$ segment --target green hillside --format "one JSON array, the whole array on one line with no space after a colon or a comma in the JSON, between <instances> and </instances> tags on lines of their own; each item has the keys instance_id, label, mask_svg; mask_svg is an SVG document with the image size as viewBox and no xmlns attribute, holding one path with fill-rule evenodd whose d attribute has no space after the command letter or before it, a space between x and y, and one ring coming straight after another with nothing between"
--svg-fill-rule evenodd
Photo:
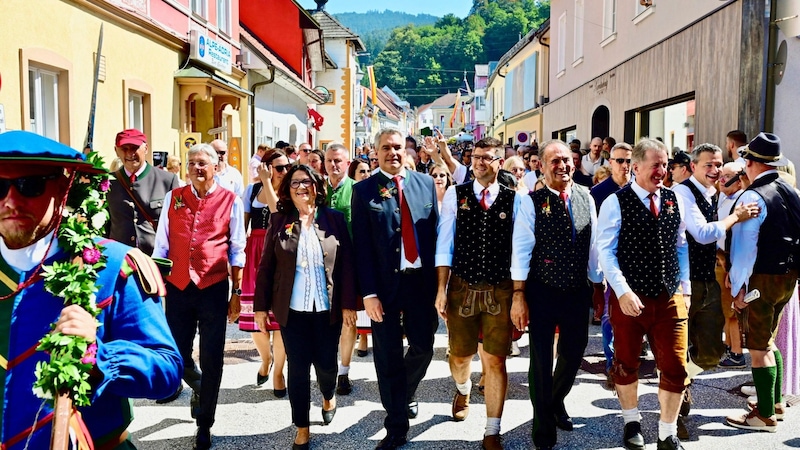
<instances>
[{"instance_id":1,"label":"green hillside","mask_svg":"<svg viewBox=\"0 0 800 450\"><path fill-rule=\"evenodd\" d=\"M416 26L432 25L440 18L426 14L411 14L387 10L381 11L374 10L363 13L345 13L335 14L336 19L361 37L370 55L361 60L369 65L384 48L394 28L406 26L412 24Z\"/></svg>"}]
</instances>

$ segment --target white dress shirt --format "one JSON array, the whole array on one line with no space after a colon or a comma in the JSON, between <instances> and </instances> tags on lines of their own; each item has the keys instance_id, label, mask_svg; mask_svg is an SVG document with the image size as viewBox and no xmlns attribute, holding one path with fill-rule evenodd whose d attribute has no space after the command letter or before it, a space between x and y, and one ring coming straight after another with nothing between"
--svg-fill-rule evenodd
<instances>
[{"instance_id":1,"label":"white dress shirt","mask_svg":"<svg viewBox=\"0 0 800 450\"><path fill-rule=\"evenodd\" d=\"M744 191L740 189L732 195L728 196L721 192L718 203L718 219L723 220L729 216L739 197ZM717 241L718 249L725 250L726 235L725 235Z\"/></svg>"},{"instance_id":2,"label":"white dress shirt","mask_svg":"<svg viewBox=\"0 0 800 450\"><path fill-rule=\"evenodd\" d=\"M753 190L745 190L736 202L745 203L756 202L760 210L760 214L756 217L746 221L737 223L732 229L731 251L730 255L731 267L729 274L731 285L731 296L736 297L741 289L747 289L749 279L752 274L757 255L757 245L760 229L768 214L766 204L761 196ZM753 182L769 174L778 173L773 169L764 172L757 176Z\"/></svg>"},{"instance_id":3,"label":"white dress shirt","mask_svg":"<svg viewBox=\"0 0 800 450\"><path fill-rule=\"evenodd\" d=\"M296 311L305 312L317 312L326 311L330 309L322 246L314 228L313 223L311 227L300 226L300 234L298 243L295 274L289 308Z\"/></svg>"},{"instance_id":4,"label":"white dress shirt","mask_svg":"<svg viewBox=\"0 0 800 450\"><path fill-rule=\"evenodd\" d=\"M599 256L599 263L607 281L611 286L618 299L628 292L632 292L619 266L617 254L619 234L622 221L620 204L616 193L609 196L601 205L598 217L598 232L597 245ZM686 225L684 218L684 208L681 197L676 195L681 221L678 231L677 250L681 286L683 295L691 295L691 289L688 250L688 243L685 236ZM635 180L630 184L633 190L648 210L650 206L649 192L638 185ZM654 200L657 208L660 208L661 192L657 189Z\"/></svg>"},{"instance_id":5,"label":"white dress shirt","mask_svg":"<svg viewBox=\"0 0 800 450\"><path fill-rule=\"evenodd\" d=\"M261 163L261 157L256 152L251 158L248 165L250 180L251 183L256 181L258 178L258 168Z\"/></svg>"},{"instance_id":6,"label":"white dress shirt","mask_svg":"<svg viewBox=\"0 0 800 450\"><path fill-rule=\"evenodd\" d=\"M402 235L401 233L400 254L400 269L403 270L411 268L421 268L422 265L418 250L418 258L413 262L409 262L405 255L405 250L402 239ZM400 186L397 187L398 189L404 187L403 184L407 174L406 169L402 168L400 172L396 175L392 175L380 169L378 170L391 181L394 182L394 176L400 176ZM398 199L398 208L403 208L399 203L399 197ZM419 247L419 243L417 239L417 244ZM416 229L414 229L415 235L416 233ZM402 217L402 211L401 213L401 219ZM404 195L405 197L405 190Z\"/></svg>"},{"instance_id":7,"label":"white dress shirt","mask_svg":"<svg viewBox=\"0 0 800 450\"><path fill-rule=\"evenodd\" d=\"M244 252L246 241L246 234L244 220L244 209L242 199L237 196L234 200L233 206L230 213L230 222L229 226L230 232L228 254L229 264L234 267L244 267L246 257ZM162 258L167 258L170 245L169 236L169 212L172 196L172 190L165 195L163 203L166 206L162 208L156 234L155 245L152 256ZM209 195L218 188L218 184L216 183L207 191ZM197 193L194 187L190 185L192 193L197 197ZM176 245L184 245L181 243L176 243Z\"/></svg>"},{"instance_id":8,"label":"white dress shirt","mask_svg":"<svg viewBox=\"0 0 800 450\"><path fill-rule=\"evenodd\" d=\"M720 221L712 222L708 222L702 213L690 188L682 184L675 184L671 188L682 201L682 205L686 208L686 211L681 211L686 223L686 229L693 238L700 244L709 244L725 237L726 230ZM704 186L692 175L689 179L703 194L704 199L711 205L712 203L712 197L716 194L716 190L713 186L708 188Z\"/></svg>"},{"instance_id":9,"label":"white dress shirt","mask_svg":"<svg viewBox=\"0 0 800 450\"><path fill-rule=\"evenodd\" d=\"M239 197L243 197L245 188L242 176L236 169L227 164L225 169L215 174L214 179L220 186L233 192Z\"/></svg>"}]
</instances>

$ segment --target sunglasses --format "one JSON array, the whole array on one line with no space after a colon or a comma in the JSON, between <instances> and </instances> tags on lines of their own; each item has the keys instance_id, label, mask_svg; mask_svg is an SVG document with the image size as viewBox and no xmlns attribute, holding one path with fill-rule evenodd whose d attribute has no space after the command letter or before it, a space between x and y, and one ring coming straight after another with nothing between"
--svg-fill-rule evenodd
<instances>
[{"instance_id":1,"label":"sunglasses","mask_svg":"<svg viewBox=\"0 0 800 450\"><path fill-rule=\"evenodd\" d=\"M220 156L225 156L227 152L225 151L217 151L216 153Z\"/></svg>"},{"instance_id":2,"label":"sunglasses","mask_svg":"<svg viewBox=\"0 0 800 450\"><path fill-rule=\"evenodd\" d=\"M312 149L302 149L298 151L300 151L306 153L311 153L312 151Z\"/></svg>"},{"instance_id":3,"label":"sunglasses","mask_svg":"<svg viewBox=\"0 0 800 450\"><path fill-rule=\"evenodd\" d=\"M369 158L369 161L372 162L378 162L378 159L376 158Z\"/></svg>"},{"instance_id":4,"label":"sunglasses","mask_svg":"<svg viewBox=\"0 0 800 450\"><path fill-rule=\"evenodd\" d=\"M279 172L283 172L288 171L292 164L287 164L283 165L275 165L271 167Z\"/></svg>"},{"instance_id":5,"label":"sunglasses","mask_svg":"<svg viewBox=\"0 0 800 450\"><path fill-rule=\"evenodd\" d=\"M619 164L623 164L625 163L629 164L631 163L631 159L619 158L613 158L612 160Z\"/></svg>"},{"instance_id":6,"label":"sunglasses","mask_svg":"<svg viewBox=\"0 0 800 450\"><path fill-rule=\"evenodd\" d=\"M12 184L21 196L28 198L35 198L40 196L44 193L48 181L56 179L61 175L55 174L42 176L30 176L13 179L0 179L0 199L5 199L9 193Z\"/></svg>"},{"instance_id":7,"label":"sunglasses","mask_svg":"<svg viewBox=\"0 0 800 450\"><path fill-rule=\"evenodd\" d=\"M365 169L359 169L358 172L360 174L365 174L369 173L369 170Z\"/></svg>"},{"instance_id":8,"label":"sunglasses","mask_svg":"<svg viewBox=\"0 0 800 450\"><path fill-rule=\"evenodd\" d=\"M434 178L446 178L447 176L448 175L441 173L437 173L439 174L432 174L430 175Z\"/></svg>"},{"instance_id":9,"label":"sunglasses","mask_svg":"<svg viewBox=\"0 0 800 450\"><path fill-rule=\"evenodd\" d=\"M306 188L310 188L313 184L313 180L306 178L308 179L296 180L291 180L290 185L290 187L294 189L298 189L301 185Z\"/></svg>"}]
</instances>

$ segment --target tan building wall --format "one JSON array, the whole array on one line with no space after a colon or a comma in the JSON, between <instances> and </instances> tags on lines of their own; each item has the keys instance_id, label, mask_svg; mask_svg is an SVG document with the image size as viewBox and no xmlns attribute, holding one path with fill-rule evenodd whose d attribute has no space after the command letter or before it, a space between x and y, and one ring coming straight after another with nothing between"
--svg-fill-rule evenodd
<instances>
[{"instance_id":1,"label":"tan building wall","mask_svg":"<svg viewBox=\"0 0 800 450\"><path fill-rule=\"evenodd\" d=\"M114 139L117 132L130 126L128 115L128 94L134 92L145 95L145 130L152 150L177 153L179 120L173 71L181 64L183 43L180 39L161 33L133 31L135 25L123 15L115 20L76 6L71 2L55 0L38 0L34 13L28 0L5 0L3 4L3 16L0 31L0 75L2 79L0 103L5 108L6 129L30 129L28 67L37 67L59 73L59 140L77 149L82 148L86 137L94 74L94 55L97 49L100 26L104 23L104 35L102 48L104 81L98 83L94 139L95 147L109 164L114 158Z\"/></svg>"}]
</instances>

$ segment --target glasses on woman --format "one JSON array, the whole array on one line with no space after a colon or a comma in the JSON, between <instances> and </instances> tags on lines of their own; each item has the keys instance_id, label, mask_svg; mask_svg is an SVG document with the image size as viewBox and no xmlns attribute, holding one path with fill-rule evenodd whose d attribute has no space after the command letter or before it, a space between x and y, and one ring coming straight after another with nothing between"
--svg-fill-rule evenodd
<instances>
[{"instance_id":1,"label":"glasses on woman","mask_svg":"<svg viewBox=\"0 0 800 450\"><path fill-rule=\"evenodd\" d=\"M447 176L446 174L442 173L435 173L430 175L434 178L446 178Z\"/></svg>"},{"instance_id":2,"label":"glasses on woman","mask_svg":"<svg viewBox=\"0 0 800 450\"><path fill-rule=\"evenodd\" d=\"M312 186L314 181L309 178L305 178L307 179L297 180L291 180L290 185L291 189L298 189L301 185L306 188L308 188Z\"/></svg>"},{"instance_id":3,"label":"glasses on woman","mask_svg":"<svg viewBox=\"0 0 800 450\"><path fill-rule=\"evenodd\" d=\"M272 167L279 172L283 172L288 171L288 169L293 165L289 164L284 164L286 165L273 165Z\"/></svg>"}]
</instances>

